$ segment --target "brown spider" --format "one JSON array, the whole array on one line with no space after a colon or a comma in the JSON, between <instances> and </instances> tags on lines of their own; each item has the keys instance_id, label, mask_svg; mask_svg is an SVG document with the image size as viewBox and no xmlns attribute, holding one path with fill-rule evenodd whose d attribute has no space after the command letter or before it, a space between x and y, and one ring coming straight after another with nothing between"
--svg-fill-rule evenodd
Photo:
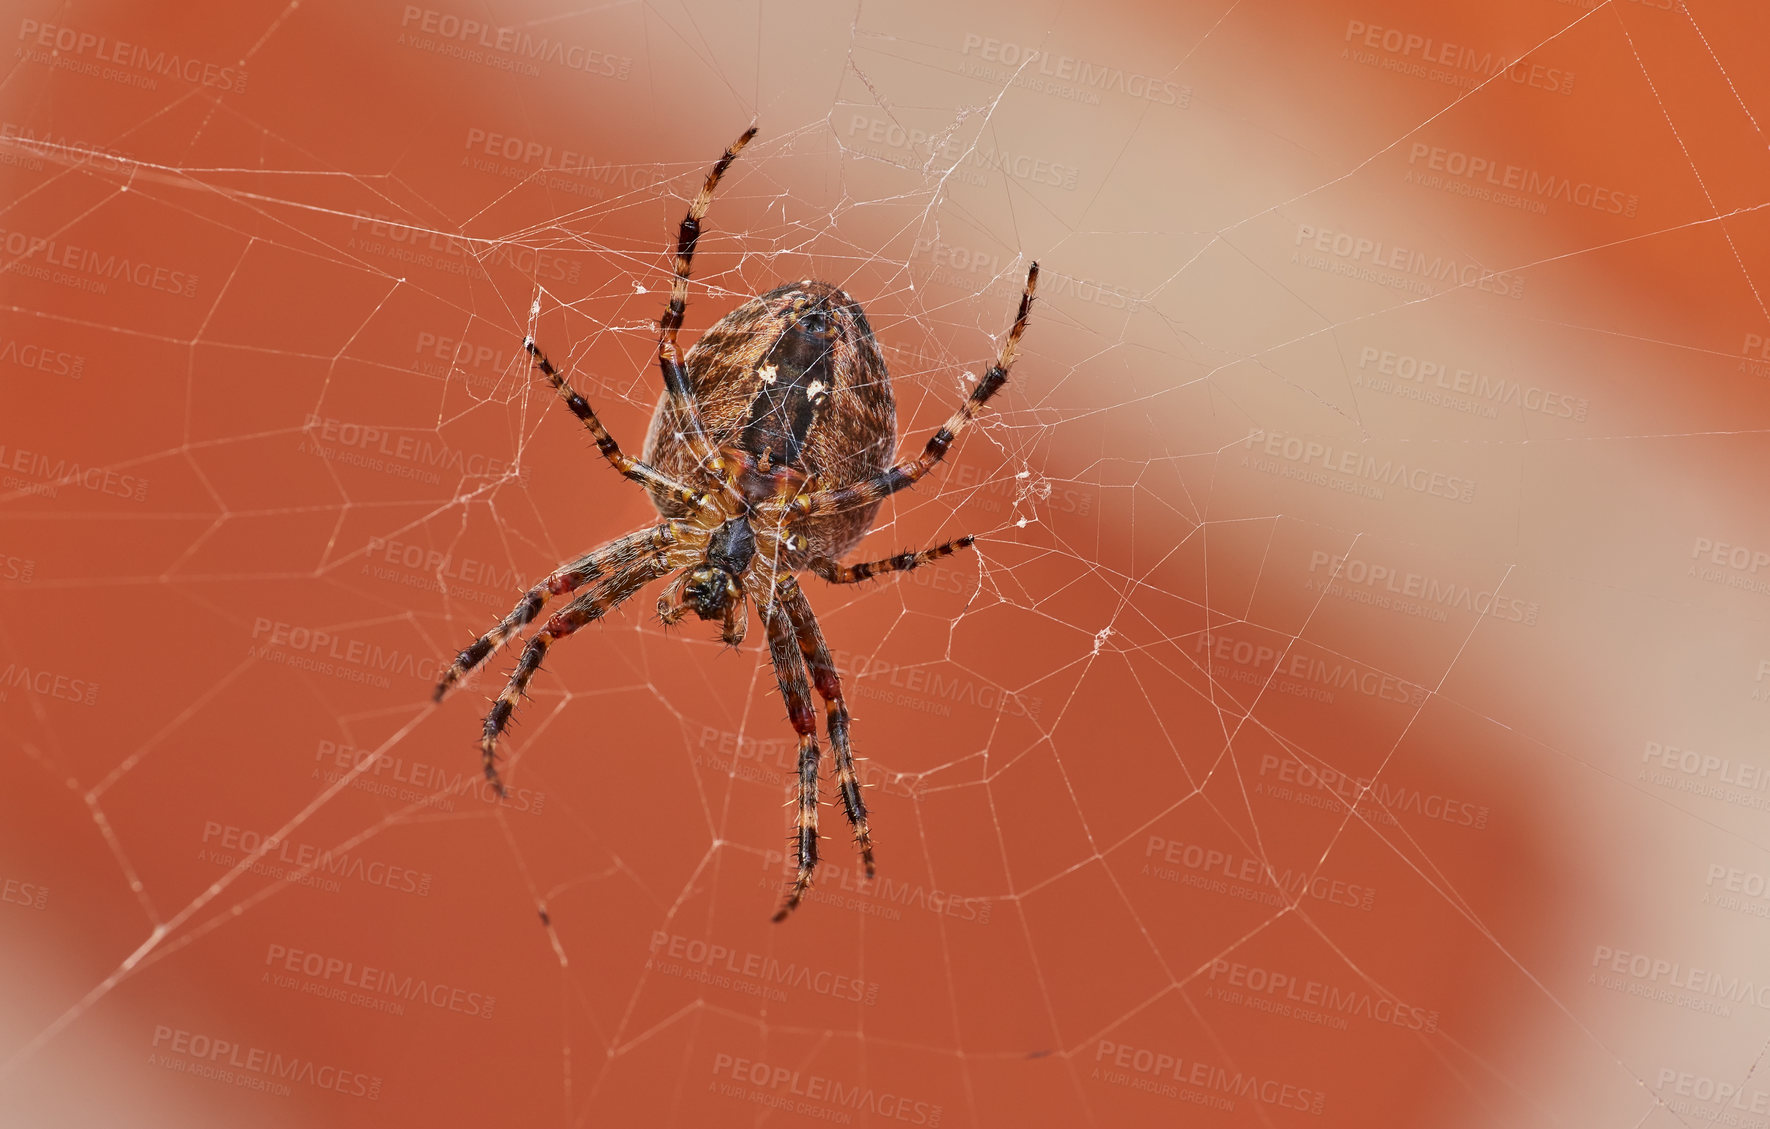
<instances>
[{"instance_id":1,"label":"brown spider","mask_svg":"<svg viewBox=\"0 0 1770 1129\"><path fill-rule=\"evenodd\" d=\"M838 562L867 532L884 498L915 483L937 464L975 414L1005 383L1033 298L1039 267L1032 263L1015 320L999 355L961 407L912 460L889 464L897 439L894 401L887 369L862 308L835 285L809 280L783 285L736 308L712 326L682 360L676 338L683 321L692 256L714 191L725 170L756 131L754 126L729 147L711 170L679 230L672 295L661 320L658 356L666 392L655 411L641 461L624 454L588 405L529 337L524 347L614 468L647 489L664 519L566 563L530 590L504 620L461 652L436 688L436 700L539 614L547 599L589 586L530 638L503 693L485 718L482 745L484 773L502 796L495 744L549 647L673 570L657 608L666 625L688 614L722 622L721 639L735 647L745 636L751 602L766 628L774 671L800 744L795 879L775 921L783 920L803 898L817 865L819 748L808 679L824 702L837 785L869 878L875 865L866 814L849 739L849 717L834 661L795 573L809 569L830 583L843 584L920 566L973 544L971 535L922 551L849 566Z\"/></svg>"}]
</instances>

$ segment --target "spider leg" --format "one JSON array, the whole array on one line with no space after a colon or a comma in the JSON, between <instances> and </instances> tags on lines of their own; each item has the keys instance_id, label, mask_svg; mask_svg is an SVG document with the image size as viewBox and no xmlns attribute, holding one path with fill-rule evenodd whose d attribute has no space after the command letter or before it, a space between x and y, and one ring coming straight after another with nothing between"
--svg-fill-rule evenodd
<instances>
[{"instance_id":1,"label":"spider leg","mask_svg":"<svg viewBox=\"0 0 1770 1129\"><path fill-rule=\"evenodd\" d=\"M869 826L848 734L850 718L843 696L837 669L810 604L797 582L790 578L781 585L782 607L791 624L813 684L826 705L826 726L835 762L835 774L840 795L869 879L874 876L875 868Z\"/></svg>"},{"instance_id":2,"label":"spider leg","mask_svg":"<svg viewBox=\"0 0 1770 1129\"><path fill-rule=\"evenodd\" d=\"M705 493L676 481L642 461L625 454L601 422L588 402L574 390L531 338L525 338L524 346L535 359L535 367L545 375L569 409L585 426L594 439L600 452L619 473L645 487L654 494L670 497L693 507L711 508L712 504Z\"/></svg>"},{"instance_id":3,"label":"spider leg","mask_svg":"<svg viewBox=\"0 0 1770 1129\"><path fill-rule=\"evenodd\" d=\"M773 918L775 922L783 921L800 902L809 886L818 863L818 774L819 756L815 720L802 655L795 641L793 626L783 610L778 609L766 619L770 653L779 686L799 742L797 812L795 828L790 840L794 845L797 870L784 903Z\"/></svg>"},{"instance_id":4,"label":"spider leg","mask_svg":"<svg viewBox=\"0 0 1770 1129\"><path fill-rule=\"evenodd\" d=\"M808 567L824 580L833 584L852 584L883 574L910 570L953 554L957 550L971 546L975 540L974 535L968 534L955 540L917 552L906 552L889 558L850 565L844 565L830 558L817 558L810 561Z\"/></svg>"},{"instance_id":5,"label":"spider leg","mask_svg":"<svg viewBox=\"0 0 1770 1129\"><path fill-rule=\"evenodd\" d=\"M524 648L506 687L495 701L484 722L482 751L485 776L501 797L505 789L496 769L496 743L525 692L529 682L553 642L567 637L586 624L601 618L670 566L661 556L651 556L628 564L607 577L550 617L546 625L532 637Z\"/></svg>"},{"instance_id":6,"label":"spider leg","mask_svg":"<svg viewBox=\"0 0 1770 1129\"><path fill-rule=\"evenodd\" d=\"M1038 265L1035 261L1030 267L1015 321L995 363L991 365L965 402L927 442L921 455L912 460L901 462L876 475L844 487L802 495L787 505L791 517L801 518L817 513L836 512L869 505L914 484L942 460L951 444L974 418L981 407L1005 384L1021 337L1025 329L1038 278Z\"/></svg>"},{"instance_id":7,"label":"spider leg","mask_svg":"<svg viewBox=\"0 0 1770 1129\"><path fill-rule=\"evenodd\" d=\"M685 438L696 457L704 464L713 459L715 455L706 437L685 367L681 362L677 337L684 319L692 258L701 232L701 222L708 210L715 190L724 172L757 131L754 125L730 145L709 172L700 191L679 228L674 276L668 307L661 317L658 356L662 378L674 412L687 421Z\"/></svg>"},{"instance_id":8,"label":"spider leg","mask_svg":"<svg viewBox=\"0 0 1770 1129\"><path fill-rule=\"evenodd\" d=\"M457 682L477 667L500 646L536 617L550 596L567 594L603 576L611 569L647 550L659 550L678 541L686 530L684 523L669 521L613 541L563 565L528 591L511 612L497 625L460 652L435 689L433 700L441 701Z\"/></svg>"}]
</instances>

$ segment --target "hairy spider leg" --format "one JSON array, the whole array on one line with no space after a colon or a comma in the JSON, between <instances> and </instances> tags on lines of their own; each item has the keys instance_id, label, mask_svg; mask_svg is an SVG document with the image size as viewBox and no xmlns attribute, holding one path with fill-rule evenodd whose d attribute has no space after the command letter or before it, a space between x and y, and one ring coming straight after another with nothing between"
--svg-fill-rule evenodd
<instances>
[{"instance_id":1,"label":"hairy spider leg","mask_svg":"<svg viewBox=\"0 0 1770 1129\"><path fill-rule=\"evenodd\" d=\"M681 540L685 535L693 539L693 527L684 522L668 521L610 542L561 566L530 589L502 621L460 652L435 689L432 700L439 701L463 678L536 617L551 596L567 594L595 580L645 550L660 550Z\"/></svg>"},{"instance_id":2,"label":"hairy spider leg","mask_svg":"<svg viewBox=\"0 0 1770 1129\"><path fill-rule=\"evenodd\" d=\"M535 359L535 367L546 376L568 408L589 430L601 454L618 472L655 493L664 494L690 506L711 511L714 505L705 493L676 481L642 461L625 454L600 420L587 400L574 390L538 347L533 338L525 338L524 346Z\"/></svg>"},{"instance_id":3,"label":"hairy spider leg","mask_svg":"<svg viewBox=\"0 0 1770 1129\"><path fill-rule=\"evenodd\" d=\"M956 438L975 417L978 411L1006 382L1021 337L1026 327L1039 273L1038 263L1034 262L1030 267L1015 321L997 359L964 403L927 442L921 455L912 460L901 462L878 474L848 486L802 495L790 503L788 513L795 517L853 509L879 501L915 483L941 461Z\"/></svg>"},{"instance_id":4,"label":"hairy spider leg","mask_svg":"<svg viewBox=\"0 0 1770 1129\"><path fill-rule=\"evenodd\" d=\"M796 824L789 841L794 847L796 873L784 903L773 918L775 922L783 921L800 902L811 883L818 861L818 780L819 752L814 715L801 652L796 644L793 626L784 611L778 608L766 619L771 658L781 693L787 707L790 720L798 736L798 770Z\"/></svg>"},{"instance_id":5,"label":"hairy spider leg","mask_svg":"<svg viewBox=\"0 0 1770 1129\"><path fill-rule=\"evenodd\" d=\"M658 357L662 378L673 407L687 422L686 440L695 456L703 465L710 464L716 457L706 436L686 370L681 361L678 346L678 332L684 320L692 259L701 231L701 222L708 210L715 190L723 174L745 145L755 136L757 129L753 125L730 145L709 172L700 191L679 227L674 275L668 307L660 319Z\"/></svg>"},{"instance_id":6,"label":"hairy spider leg","mask_svg":"<svg viewBox=\"0 0 1770 1129\"><path fill-rule=\"evenodd\" d=\"M967 534L952 541L916 552L906 552L884 559L845 565L829 558L818 558L809 562L808 568L830 584L852 584L889 573L907 571L951 555L960 549L970 547L975 541L975 535Z\"/></svg>"},{"instance_id":7,"label":"hairy spider leg","mask_svg":"<svg viewBox=\"0 0 1770 1129\"><path fill-rule=\"evenodd\" d=\"M782 601L812 682L826 706L826 728L834 757L837 786L868 878L874 877L875 869L869 826L849 740L850 716L844 701L838 672L809 601L796 581L790 578L782 586Z\"/></svg>"},{"instance_id":8,"label":"hairy spider leg","mask_svg":"<svg viewBox=\"0 0 1770 1129\"><path fill-rule=\"evenodd\" d=\"M550 618L544 627L532 637L524 648L506 687L495 701L484 722L482 752L485 775L500 797L506 794L496 767L496 744L533 675L553 642L567 637L586 624L601 618L639 590L646 583L666 572L670 564L660 555L632 562L573 600Z\"/></svg>"}]
</instances>

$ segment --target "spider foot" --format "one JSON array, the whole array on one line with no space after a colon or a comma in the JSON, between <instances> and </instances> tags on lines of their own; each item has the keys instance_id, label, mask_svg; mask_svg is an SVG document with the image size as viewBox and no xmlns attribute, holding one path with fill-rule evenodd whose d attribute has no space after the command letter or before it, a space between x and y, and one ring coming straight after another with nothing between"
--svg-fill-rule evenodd
<instances>
[{"instance_id":1,"label":"spider foot","mask_svg":"<svg viewBox=\"0 0 1770 1129\"><path fill-rule=\"evenodd\" d=\"M433 693L433 703L440 703L459 681L461 674L462 659L457 659L456 664L445 673L436 686Z\"/></svg>"},{"instance_id":2,"label":"spider foot","mask_svg":"<svg viewBox=\"0 0 1770 1129\"><path fill-rule=\"evenodd\" d=\"M489 739L482 742L482 753L485 777L501 800L507 798L507 792L496 766L496 753L495 742Z\"/></svg>"},{"instance_id":3,"label":"spider foot","mask_svg":"<svg viewBox=\"0 0 1770 1129\"><path fill-rule=\"evenodd\" d=\"M784 921L800 903L811 884L813 872L809 869L800 868L790 888L785 902L771 920L776 923Z\"/></svg>"},{"instance_id":4,"label":"spider foot","mask_svg":"<svg viewBox=\"0 0 1770 1129\"><path fill-rule=\"evenodd\" d=\"M459 652L455 660L439 681L433 693L433 702L440 702L463 678L489 655L495 647L493 635L480 638Z\"/></svg>"},{"instance_id":5,"label":"spider foot","mask_svg":"<svg viewBox=\"0 0 1770 1129\"><path fill-rule=\"evenodd\" d=\"M796 873L784 903L772 920L777 923L786 919L800 903L812 882L814 872L819 864L818 839L815 816L815 806L807 806L801 796L800 824L789 838L789 842L794 845L794 856L797 866Z\"/></svg>"}]
</instances>

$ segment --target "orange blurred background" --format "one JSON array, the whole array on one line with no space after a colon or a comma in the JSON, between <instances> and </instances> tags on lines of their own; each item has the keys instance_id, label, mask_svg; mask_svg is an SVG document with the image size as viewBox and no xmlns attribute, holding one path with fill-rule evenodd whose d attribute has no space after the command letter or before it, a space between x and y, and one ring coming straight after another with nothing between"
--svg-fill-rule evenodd
<instances>
[{"instance_id":1,"label":"orange blurred background","mask_svg":"<svg viewBox=\"0 0 1770 1129\"><path fill-rule=\"evenodd\" d=\"M1770 888L1768 444L1769 14L1739 0L953 5L364 6L308 4L15 5L0 147L0 747L12 767L0 808L0 1109L17 1125L1238 1125L1578 1126L1770 1125ZM675 225L719 150L754 120L761 132L722 184L698 251L684 340L781 279L827 277L863 300L892 366L906 448L939 424L993 355L1031 258L1044 280L1011 384L937 474L886 506L856 560L976 532L976 550L893 582L809 590L848 685L881 866L867 883L827 802L825 866L810 901L778 926L794 743L758 636L734 654L697 622L665 636L648 594L553 651L507 744L510 799L496 803L478 776L477 730L513 654L438 707L429 693L446 661L557 563L648 521L648 501L611 472L521 355L531 330L635 453L660 386L653 359Z\"/></svg>"}]
</instances>

